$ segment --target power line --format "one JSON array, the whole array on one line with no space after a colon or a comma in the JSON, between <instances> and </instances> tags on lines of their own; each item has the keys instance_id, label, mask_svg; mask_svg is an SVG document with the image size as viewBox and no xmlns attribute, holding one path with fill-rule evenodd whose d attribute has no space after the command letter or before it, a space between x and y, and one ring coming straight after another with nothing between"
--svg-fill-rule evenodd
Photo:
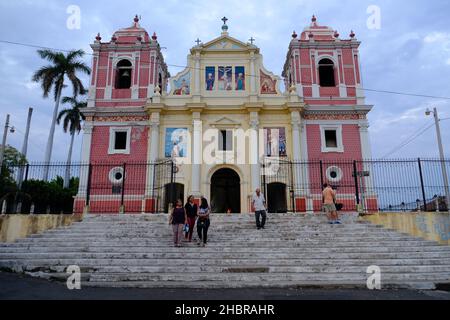
<instances>
[{"instance_id":1,"label":"power line","mask_svg":"<svg viewBox=\"0 0 450 320\"><path fill-rule=\"evenodd\" d=\"M450 97L419 94L410 93L394 91L383 90L366 88L360 88L361 90L371 92L390 94L408 96L427 98L447 100L450 100ZM46 49L56 51L67 52L71 52L72 50L54 48L24 43L9 41L0 39L0 43L16 45L41 49ZM204 68L197 68L189 66L184 65L166 64L166 66L177 68L205 71L207 70ZM247 77L252 77L261 78L257 75L247 74L243 74ZM91 56L98 57L99 55L91 53L84 53ZM148 63L152 63L149 61L141 60L141 62ZM162 63L153 62L156 65L162 65ZM307 85L311 85L314 83L302 83ZM344 85L348 88L350 86ZM351 88L354 89L354 87Z\"/></svg>"},{"instance_id":2,"label":"power line","mask_svg":"<svg viewBox=\"0 0 450 320\"><path fill-rule=\"evenodd\" d=\"M431 128L434 126L434 122L430 124L425 126L421 128L413 134L403 141L397 146L395 147L389 152L384 156L380 159L385 159L390 156L396 153L408 145L421 136Z\"/></svg>"}]
</instances>

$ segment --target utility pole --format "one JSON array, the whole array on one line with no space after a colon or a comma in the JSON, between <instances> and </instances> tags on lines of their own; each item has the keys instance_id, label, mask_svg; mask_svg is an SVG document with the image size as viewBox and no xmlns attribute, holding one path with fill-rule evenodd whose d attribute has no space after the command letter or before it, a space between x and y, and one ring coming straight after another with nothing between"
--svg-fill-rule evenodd
<instances>
[{"instance_id":1,"label":"utility pole","mask_svg":"<svg viewBox=\"0 0 450 320\"><path fill-rule=\"evenodd\" d=\"M443 148L442 141L440 126L440 120L438 114L437 108L434 108L433 111L428 110L426 111L426 115L431 115L429 114L433 113L435 122L437 137L439 152L442 171L444 183L445 192L446 198L447 208L450 212L450 198L449 185L447 172L446 167L444 152Z\"/></svg>"},{"instance_id":2,"label":"utility pole","mask_svg":"<svg viewBox=\"0 0 450 320\"><path fill-rule=\"evenodd\" d=\"M6 119L3 136L1 149L0 150L0 174L1 174L3 166L4 155L6 148L6 142L8 130L9 126L10 116L11 115L7 114Z\"/></svg>"},{"instance_id":3,"label":"utility pole","mask_svg":"<svg viewBox=\"0 0 450 320\"><path fill-rule=\"evenodd\" d=\"M31 121L33 110L34 109L30 107L28 113L27 124L23 143L21 152L26 159L27 154L28 144ZM18 186L20 190L23 180L24 169L23 166L20 166L18 177Z\"/></svg>"}]
</instances>

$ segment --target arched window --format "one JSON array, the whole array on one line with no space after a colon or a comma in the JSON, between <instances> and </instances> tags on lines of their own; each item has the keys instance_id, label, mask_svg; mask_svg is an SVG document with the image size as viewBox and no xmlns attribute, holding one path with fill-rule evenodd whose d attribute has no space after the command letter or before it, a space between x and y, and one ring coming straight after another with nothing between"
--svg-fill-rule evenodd
<instances>
[{"instance_id":1,"label":"arched window","mask_svg":"<svg viewBox=\"0 0 450 320\"><path fill-rule=\"evenodd\" d=\"M117 67L116 85L116 89L128 89L131 87L132 71L132 65L130 61L126 60L122 60L118 62Z\"/></svg>"},{"instance_id":2,"label":"arched window","mask_svg":"<svg viewBox=\"0 0 450 320\"><path fill-rule=\"evenodd\" d=\"M336 85L335 81L334 64L330 59L321 59L319 63L319 72L320 86L325 87L335 87Z\"/></svg>"}]
</instances>

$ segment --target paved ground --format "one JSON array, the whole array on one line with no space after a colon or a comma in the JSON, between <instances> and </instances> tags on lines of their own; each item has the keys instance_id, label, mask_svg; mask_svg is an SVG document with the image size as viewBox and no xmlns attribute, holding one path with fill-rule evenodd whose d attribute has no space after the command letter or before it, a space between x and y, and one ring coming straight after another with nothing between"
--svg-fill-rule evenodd
<instances>
[{"instance_id":1,"label":"paved ground","mask_svg":"<svg viewBox=\"0 0 450 320\"><path fill-rule=\"evenodd\" d=\"M450 292L438 291L419 291L399 290L379 291L338 289L334 290L311 289L297 290L275 289L249 289L203 290L181 289L126 289L104 288L88 288L72 291L67 289L65 285L61 283L50 282L46 280L27 277L23 275L0 272L0 300L42 299L101 300L109 299L116 300L344 300L450 300Z\"/></svg>"}]
</instances>

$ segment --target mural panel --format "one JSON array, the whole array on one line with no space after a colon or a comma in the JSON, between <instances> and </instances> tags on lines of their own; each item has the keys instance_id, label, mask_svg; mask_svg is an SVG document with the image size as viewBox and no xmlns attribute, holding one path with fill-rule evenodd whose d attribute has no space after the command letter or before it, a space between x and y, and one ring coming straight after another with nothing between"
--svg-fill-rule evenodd
<instances>
[{"instance_id":1,"label":"mural panel","mask_svg":"<svg viewBox=\"0 0 450 320\"><path fill-rule=\"evenodd\" d=\"M174 90L173 94L176 95L189 95L190 93L190 85L191 75L189 71L188 73L182 76L177 80L175 80L173 81L174 85Z\"/></svg>"},{"instance_id":2,"label":"mural panel","mask_svg":"<svg viewBox=\"0 0 450 320\"><path fill-rule=\"evenodd\" d=\"M235 90L240 90L238 91L245 90L245 67L235 67Z\"/></svg>"},{"instance_id":3,"label":"mural panel","mask_svg":"<svg viewBox=\"0 0 450 320\"><path fill-rule=\"evenodd\" d=\"M260 90L261 94L276 94L276 80L271 78L270 76L261 71L260 72Z\"/></svg>"},{"instance_id":4,"label":"mural panel","mask_svg":"<svg viewBox=\"0 0 450 320\"><path fill-rule=\"evenodd\" d=\"M212 91L214 90L215 74L215 67L206 67L205 72L205 79L206 90L208 91Z\"/></svg>"},{"instance_id":5,"label":"mural panel","mask_svg":"<svg viewBox=\"0 0 450 320\"><path fill-rule=\"evenodd\" d=\"M286 137L285 128L264 128L264 152L265 156L270 157L283 157L287 156L286 145Z\"/></svg>"},{"instance_id":6,"label":"mural panel","mask_svg":"<svg viewBox=\"0 0 450 320\"><path fill-rule=\"evenodd\" d=\"M165 157L170 158L170 157L175 158L187 158L188 128L166 128L165 141Z\"/></svg>"},{"instance_id":7,"label":"mural panel","mask_svg":"<svg viewBox=\"0 0 450 320\"><path fill-rule=\"evenodd\" d=\"M218 68L219 82L219 90L232 90L232 86L231 82L232 82L232 66L224 67L223 66Z\"/></svg>"}]
</instances>

